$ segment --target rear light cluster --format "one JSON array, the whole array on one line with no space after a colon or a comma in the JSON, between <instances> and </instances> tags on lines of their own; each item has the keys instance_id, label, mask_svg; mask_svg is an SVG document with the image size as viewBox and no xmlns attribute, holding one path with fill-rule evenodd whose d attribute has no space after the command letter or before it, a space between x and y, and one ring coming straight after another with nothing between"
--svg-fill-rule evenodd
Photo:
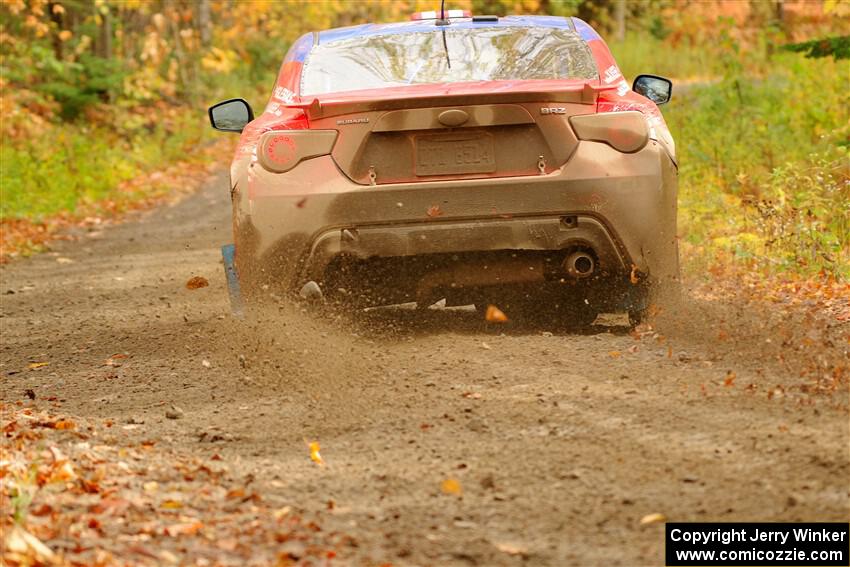
<instances>
[{"instance_id":1,"label":"rear light cluster","mask_svg":"<svg viewBox=\"0 0 850 567\"><path fill-rule=\"evenodd\" d=\"M294 109L287 109L286 113L280 115L282 122L273 126L274 129L281 130L305 130L309 129L309 121L306 112L298 107Z\"/></svg>"},{"instance_id":2,"label":"rear light cluster","mask_svg":"<svg viewBox=\"0 0 850 567\"><path fill-rule=\"evenodd\" d=\"M606 143L620 152L631 153L641 150L647 143L649 139L649 131L647 121L641 112L633 110L619 112L611 112L598 114L578 115L570 117L569 121L577 137L581 140L601 142Z\"/></svg>"},{"instance_id":3,"label":"rear light cluster","mask_svg":"<svg viewBox=\"0 0 850 567\"><path fill-rule=\"evenodd\" d=\"M288 130L267 132L261 136L258 151L258 160L265 169L274 173L282 173L290 170L304 160L330 154L339 133L335 130Z\"/></svg>"}]
</instances>

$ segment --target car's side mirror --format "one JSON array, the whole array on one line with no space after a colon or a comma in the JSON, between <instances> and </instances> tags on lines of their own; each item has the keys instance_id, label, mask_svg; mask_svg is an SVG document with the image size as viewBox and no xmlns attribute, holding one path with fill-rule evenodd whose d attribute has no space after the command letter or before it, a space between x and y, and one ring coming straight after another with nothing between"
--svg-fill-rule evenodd
<instances>
[{"instance_id":1,"label":"car's side mirror","mask_svg":"<svg viewBox=\"0 0 850 567\"><path fill-rule=\"evenodd\" d=\"M671 99L672 91L672 81L663 77L652 75L638 75L634 81L632 90L637 93L649 99L657 105L661 105L666 103Z\"/></svg>"},{"instance_id":2,"label":"car's side mirror","mask_svg":"<svg viewBox=\"0 0 850 567\"><path fill-rule=\"evenodd\" d=\"M210 121L213 128L220 131L237 132L242 132L245 126L254 119L254 115L250 105L244 99L236 98L221 102L209 108L208 112Z\"/></svg>"}]
</instances>

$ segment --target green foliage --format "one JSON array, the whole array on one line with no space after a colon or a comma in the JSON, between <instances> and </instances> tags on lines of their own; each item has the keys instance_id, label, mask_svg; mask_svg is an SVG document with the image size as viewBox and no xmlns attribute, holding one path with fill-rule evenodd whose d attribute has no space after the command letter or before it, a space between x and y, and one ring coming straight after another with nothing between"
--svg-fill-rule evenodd
<instances>
[{"instance_id":1,"label":"green foliage","mask_svg":"<svg viewBox=\"0 0 850 567\"><path fill-rule=\"evenodd\" d=\"M828 271L850 277L850 175L846 142L848 134L846 76L832 59L807 60L795 55L783 55L772 58L769 71L763 78L731 73L723 80L691 87L672 101L664 114L679 144L681 232L692 245L692 258L699 267L723 253L769 270Z\"/></svg>"},{"instance_id":2,"label":"green foliage","mask_svg":"<svg viewBox=\"0 0 850 567\"><path fill-rule=\"evenodd\" d=\"M185 157L186 152L198 147L209 129L193 113L184 111L162 123L126 120L120 130L107 126L88 126L77 123L54 125L49 138L13 143L4 137L0 142L3 149L0 185L3 189L3 197L0 201L0 219L15 218L38 218L77 209L80 205L125 199L129 196L122 192L121 184L143 173Z\"/></svg>"},{"instance_id":3,"label":"green foliage","mask_svg":"<svg viewBox=\"0 0 850 567\"><path fill-rule=\"evenodd\" d=\"M798 43L791 44L783 46L783 49L794 52L805 53L806 57L813 58L827 57L831 56L835 59L850 59L850 36L835 36Z\"/></svg>"},{"instance_id":4,"label":"green foliage","mask_svg":"<svg viewBox=\"0 0 850 567\"><path fill-rule=\"evenodd\" d=\"M625 5L626 38L613 42L618 0L447 0L447 7L470 9L477 14L543 13L584 18L605 35L626 77L650 72L674 78L674 98L664 112L679 147L681 219L686 264L697 267L723 255L772 270L828 271L850 275L848 165L847 68L850 39L842 19L848 5L827 0L815 25L782 18L777 3L751 0L745 22L722 2L715 8L683 0L629 0ZM127 191L128 180L182 158L208 136L204 107L226 97L245 96L258 108L265 102L287 46L305 31L376 21L400 21L415 11L435 9L438 0L370 2L296 0L256 2L242 11L220 0L3 0L0 4L0 93L4 115L0 128L0 219L48 216L90 204L146 197L143 189ZM778 48L797 36L827 38Z\"/></svg>"},{"instance_id":5,"label":"green foliage","mask_svg":"<svg viewBox=\"0 0 850 567\"><path fill-rule=\"evenodd\" d=\"M46 75L44 81L35 85L34 90L49 96L60 104L61 108L60 116L65 120L73 120L79 117L86 108L101 102L107 102L121 94L124 73L121 71L119 61L106 59L86 53L78 62L61 62L56 66L57 72Z\"/></svg>"},{"instance_id":6,"label":"green foliage","mask_svg":"<svg viewBox=\"0 0 850 567\"><path fill-rule=\"evenodd\" d=\"M3 62L0 68L4 79L14 84L26 85L33 92L55 101L60 104L60 117L65 120L73 120L79 117L86 108L101 102L108 102L121 94L124 74L119 60L107 59L85 52L79 57L72 59L59 59L53 48L42 42L36 42L27 46L16 44L9 55L3 57Z\"/></svg>"},{"instance_id":7,"label":"green foliage","mask_svg":"<svg viewBox=\"0 0 850 567\"><path fill-rule=\"evenodd\" d=\"M25 524L30 506L35 496L39 489L37 478L38 474L38 462L32 462L23 470L19 470L8 478L4 480L8 483L12 510L12 517L15 523L22 525Z\"/></svg>"},{"instance_id":8,"label":"green foliage","mask_svg":"<svg viewBox=\"0 0 850 567\"><path fill-rule=\"evenodd\" d=\"M633 79L636 75L644 73L656 74L672 78L678 84L677 79L706 78L722 73L722 63L715 54L698 45L682 44L674 48L665 41L647 33L633 33L629 32L623 42L611 41L607 42L613 53L621 70L626 77Z\"/></svg>"}]
</instances>

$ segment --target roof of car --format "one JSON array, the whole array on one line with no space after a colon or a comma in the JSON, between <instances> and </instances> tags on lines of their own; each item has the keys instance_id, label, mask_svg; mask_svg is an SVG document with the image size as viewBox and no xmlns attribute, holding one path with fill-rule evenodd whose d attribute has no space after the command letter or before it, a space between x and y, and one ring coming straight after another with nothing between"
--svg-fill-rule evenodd
<instances>
[{"instance_id":1,"label":"roof of car","mask_svg":"<svg viewBox=\"0 0 850 567\"><path fill-rule=\"evenodd\" d=\"M575 30L586 40L597 39L598 35L584 22L573 17L536 16L504 16L495 21L475 21L471 18L453 18L448 28L435 25L435 20L420 20L396 23L368 24L332 29L319 32L318 44L322 44L339 41L356 37L391 34L425 32L438 31L444 29L471 29L483 27L543 27Z\"/></svg>"},{"instance_id":2,"label":"roof of car","mask_svg":"<svg viewBox=\"0 0 850 567\"><path fill-rule=\"evenodd\" d=\"M446 29L445 27L435 25L435 20L417 20L405 22L376 24L368 24L324 30L315 34L311 33L305 34L295 42L285 61L304 61L307 55L316 44L326 44L353 38L391 34L431 32ZM531 15L533 16L504 16L495 21L476 21L472 18L452 18L449 29L472 29L486 27L540 27L573 30L585 41L601 39L595 30L579 18Z\"/></svg>"}]
</instances>

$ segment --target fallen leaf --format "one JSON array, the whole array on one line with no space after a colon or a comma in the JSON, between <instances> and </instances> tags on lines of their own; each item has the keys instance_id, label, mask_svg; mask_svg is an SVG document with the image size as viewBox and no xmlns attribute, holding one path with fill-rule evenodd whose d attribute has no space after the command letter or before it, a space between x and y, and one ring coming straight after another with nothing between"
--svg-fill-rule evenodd
<instances>
[{"instance_id":1,"label":"fallen leaf","mask_svg":"<svg viewBox=\"0 0 850 567\"><path fill-rule=\"evenodd\" d=\"M728 371L724 380L724 386L729 387L734 386L734 384L736 377L736 373L730 370L731 371Z\"/></svg>"},{"instance_id":2,"label":"fallen leaf","mask_svg":"<svg viewBox=\"0 0 850 567\"><path fill-rule=\"evenodd\" d=\"M168 419L180 419L184 417L185 413L182 409L172 404L170 408L165 412L165 417Z\"/></svg>"},{"instance_id":3,"label":"fallen leaf","mask_svg":"<svg viewBox=\"0 0 850 567\"><path fill-rule=\"evenodd\" d=\"M122 365L123 364L117 361L128 358L128 355L119 353L120 354L114 354L107 359L104 363L105 366L109 366L113 367Z\"/></svg>"},{"instance_id":4,"label":"fallen leaf","mask_svg":"<svg viewBox=\"0 0 850 567\"><path fill-rule=\"evenodd\" d=\"M63 430L74 429L76 426L74 422L69 420L60 420L54 423L54 429Z\"/></svg>"},{"instance_id":5,"label":"fallen leaf","mask_svg":"<svg viewBox=\"0 0 850 567\"><path fill-rule=\"evenodd\" d=\"M320 454L320 444L317 442L308 442L307 444L310 452L310 459L314 462L321 466L325 466L323 459Z\"/></svg>"},{"instance_id":6,"label":"fallen leaf","mask_svg":"<svg viewBox=\"0 0 850 567\"><path fill-rule=\"evenodd\" d=\"M200 276L194 276L188 280L186 284L186 288L190 290L194 290L210 286L209 285L209 281L205 278Z\"/></svg>"},{"instance_id":7,"label":"fallen leaf","mask_svg":"<svg viewBox=\"0 0 850 567\"><path fill-rule=\"evenodd\" d=\"M28 512L34 516L40 517L47 516L54 512L53 508L47 504L42 504L38 506L31 508Z\"/></svg>"},{"instance_id":8,"label":"fallen leaf","mask_svg":"<svg viewBox=\"0 0 850 567\"><path fill-rule=\"evenodd\" d=\"M160 505L161 508L166 509L179 509L183 508L183 503L175 500L169 499L163 501Z\"/></svg>"},{"instance_id":9,"label":"fallen leaf","mask_svg":"<svg viewBox=\"0 0 850 567\"><path fill-rule=\"evenodd\" d=\"M226 499L230 500L237 499L243 499L246 495L244 488L236 488L227 492Z\"/></svg>"},{"instance_id":10,"label":"fallen leaf","mask_svg":"<svg viewBox=\"0 0 850 567\"><path fill-rule=\"evenodd\" d=\"M617 358L621 356L621 352L619 351L611 351L608 353L610 357L615 358Z\"/></svg>"},{"instance_id":11,"label":"fallen leaf","mask_svg":"<svg viewBox=\"0 0 850 567\"><path fill-rule=\"evenodd\" d=\"M28 369L37 369L49 365L49 362L35 362L28 364Z\"/></svg>"},{"instance_id":12,"label":"fallen leaf","mask_svg":"<svg viewBox=\"0 0 850 567\"><path fill-rule=\"evenodd\" d=\"M509 543L496 543L495 546L498 550L509 555L515 556L522 555L526 555L528 552L526 547L517 544Z\"/></svg>"},{"instance_id":13,"label":"fallen leaf","mask_svg":"<svg viewBox=\"0 0 850 567\"><path fill-rule=\"evenodd\" d=\"M61 482L75 480L77 476L70 462L64 461L65 462L58 463L53 470L49 482Z\"/></svg>"},{"instance_id":14,"label":"fallen leaf","mask_svg":"<svg viewBox=\"0 0 850 567\"><path fill-rule=\"evenodd\" d=\"M4 545L5 551L14 553L25 557L33 555L39 560L54 563L58 561L58 558L53 551L44 544L36 537L19 526L15 524L5 538Z\"/></svg>"},{"instance_id":15,"label":"fallen leaf","mask_svg":"<svg viewBox=\"0 0 850 567\"><path fill-rule=\"evenodd\" d=\"M485 316L485 320L489 322L503 323L508 321L506 314L497 307L493 305L488 305Z\"/></svg>"},{"instance_id":16,"label":"fallen leaf","mask_svg":"<svg viewBox=\"0 0 850 567\"><path fill-rule=\"evenodd\" d=\"M165 534L174 537L180 535L193 535L198 533L203 527L203 523L199 521L189 522L174 524L165 528Z\"/></svg>"},{"instance_id":17,"label":"fallen leaf","mask_svg":"<svg viewBox=\"0 0 850 567\"><path fill-rule=\"evenodd\" d=\"M647 525L657 523L662 523L667 521L666 516L660 513L649 514L642 517L640 521L640 525Z\"/></svg>"},{"instance_id":18,"label":"fallen leaf","mask_svg":"<svg viewBox=\"0 0 850 567\"><path fill-rule=\"evenodd\" d=\"M448 478L443 480L441 484L441 491L445 494L457 495L458 496L462 495L462 487L460 481L454 478Z\"/></svg>"}]
</instances>

